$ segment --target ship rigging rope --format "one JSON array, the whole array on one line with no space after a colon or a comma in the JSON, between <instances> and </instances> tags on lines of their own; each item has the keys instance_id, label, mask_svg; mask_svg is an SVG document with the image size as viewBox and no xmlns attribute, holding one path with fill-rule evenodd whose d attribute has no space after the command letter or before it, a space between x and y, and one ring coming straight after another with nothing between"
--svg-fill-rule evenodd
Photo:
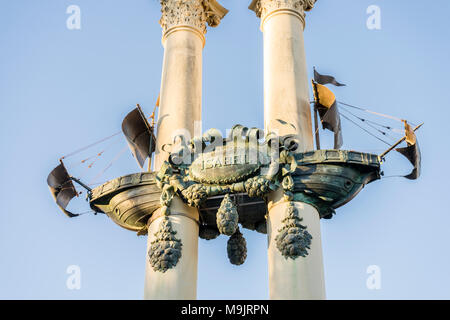
<instances>
[{"instance_id":1,"label":"ship rigging rope","mask_svg":"<svg viewBox=\"0 0 450 320\"><path fill-rule=\"evenodd\" d=\"M92 159L95 158L93 161L88 164L86 168L85 168L80 176L83 177L89 169L91 169L98 160L100 160L101 155L102 156L108 151L118 144L121 141L114 141L116 142L112 143L105 148L100 152L81 161L81 163L79 163L71 168L76 167L81 164L85 164L87 161Z\"/></svg>"},{"instance_id":2,"label":"ship rigging rope","mask_svg":"<svg viewBox=\"0 0 450 320\"><path fill-rule=\"evenodd\" d=\"M347 120L354 124L363 130L370 135L381 141L386 144L390 146L392 144L380 138L371 132L361 126L357 123L352 120L345 115L343 114L339 114Z\"/></svg>"},{"instance_id":3,"label":"ship rigging rope","mask_svg":"<svg viewBox=\"0 0 450 320\"><path fill-rule=\"evenodd\" d=\"M348 113L357 118L363 122L371 123L371 124L384 128L388 130L390 130L394 132L397 132L396 129L390 126L385 125L371 120L360 117L346 109L346 108L341 109L344 110ZM404 131L399 131L402 132ZM398 130L400 130L399 128Z\"/></svg>"},{"instance_id":4,"label":"ship rigging rope","mask_svg":"<svg viewBox=\"0 0 450 320\"><path fill-rule=\"evenodd\" d=\"M392 131L393 132L402 133L403 131L395 128L378 123L377 122L362 118L354 114L345 108L341 110L343 110L349 113L356 118L363 122L370 127L375 130L386 136L390 137L391 139L395 139L389 135L385 132L374 127L373 125L376 125ZM401 119L391 116L383 114L366 109L341 102L336 101L341 105L357 109L366 112L373 114L391 119L398 121L403 122ZM365 131L369 133L368 131L347 118L346 119L352 122L359 127ZM320 130L318 126L315 131L315 135ZM374 136L385 143L388 143L378 137ZM328 109L324 116L325 117L330 109ZM324 120L320 119L321 124L323 125L323 121ZM343 116L345 116L340 112L338 113ZM311 101L310 103L315 103L315 101ZM410 123L414 125L411 121ZM373 135L372 133L369 134Z\"/></svg>"},{"instance_id":5,"label":"ship rigging rope","mask_svg":"<svg viewBox=\"0 0 450 320\"><path fill-rule=\"evenodd\" d=\"M93 178L89 184L90 185L99 178L122 156L128 148L128 145L124 145L126 146L118 152L114 158L108 165L106 168L105 168Z\"/></svg>"},{"instance_id":6,"label":"ship rigging rope","mask_svg":"<svg viewBox=\"0 0 450 320\"><path fill-rule=\"evenodd\" d=\"M105 153L106 149L105 149L100 152L86 158L80 161L73 165L67 165L66 163L66 168L71 169L71 170L80 166L84 164L88 161L94 158L98 158L94 160L87 166L87 167L83 172L87 171L86 169L88 169L92 167L93 165L98 159L101 156Z\"/></svg>"},{"instance_id":7,"label":"ship rigging rope","mask_svg":"<svg viewBox=\"0 0 450 320\"><path fill-rule=\"evenodd\" d=\"M356 106L352 105L339 101L337 101L339 104L345 106L363 111L369 113L379 116L387 118L393 120L401 122L403 122L403 120L399 118L381 113L377 112L371 110ZM415 125L414 123L410 122L411 124Z\"/></svg>"},{"instance_id":8,"label":"ship rigging rope","mask_svg":"<svg viewBox=\"0 0 450 320\"><path fill-rule=\"evenodd\" d=\"M117 132L109 136L99 140L93 143L79 149L66 155L61 158L61 160L63 160L67 158L75 155L92 147L110 139L122 133L122 131Z\"/></svg>"},{"instance_id":9,"label":"ship rigging rope","mask_svg":"<svg viewBox=\"0 0 450 320\"><path fill-rule=\"evenodd\" d=\"M363 118L357 116L349 111L345 109L341 109L344 111L348 113L354 117L358 119L365 124L373 129L377 131L383 135L390 138L390 139L395 140L395 138L391 136L386 132L382 130L381 130L370 123L368 122L370 121ZM341 112L340 114L342 115ZM379 123L378 125L380 125Z\"/></svg>"}]
</instances>

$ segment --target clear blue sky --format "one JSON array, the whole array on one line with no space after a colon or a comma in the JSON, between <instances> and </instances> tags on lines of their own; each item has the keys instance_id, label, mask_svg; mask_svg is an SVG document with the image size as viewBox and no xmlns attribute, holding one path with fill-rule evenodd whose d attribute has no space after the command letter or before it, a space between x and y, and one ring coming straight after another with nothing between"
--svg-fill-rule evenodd
<instances>
[{"instance_id":1,"label":"clear blue sky","mask_svg":"<svg viewBox=\"0 0 450 320\"><path fill-rule=\"evenodd\" d=\"M2 151L0 170L1 183L0 236L0 298L125 299L141 299L143 295L144 263L146 256L146 238L120 228L104 216L87 215L69 220L56 207L46 185L46 177L61 156L98 139L118 131L123 118L138 101L149 114L159 91L163 49L160 42L159 1L153 0L38 0L1 0L0 5L0 135ZM417 182L391 177L369 185L351 203L340 209L332 220L321 221L327 295L328 299L383 299L450 298L450 281L448 185L449 134L448 81L450 66L449 1L319 0L312 12L308 14L305 35L308 68L311 72L314 65L324 73L330 73L349 86L334 90L340 100L426 124L418 134L423 156L423 175ZM218 28L208 30L204 56L203 83L203 129L214 127L224 130L236 123L263 128L262 34L259 29L259 20L247 7L250 1L221 0L230 12ZM226 255L226 237L211 242L200 240L199 255L198 299L268 299L268 280L265 236L247 230L248 258L242 267L230 265ZM345 148L374 152L380 152L385 146L343 121ZM128 150L118 163L102 178L107 179L139 170ZM384 167L386 175L405 174L409 169L407 161L393 154ZM81 30L68 30L66 9L71 3L81 7ZM382 30L366 29L367 6L380 5ZM370 264L381 267L381 290L368 290L366 269ZM68 290L66 268L70 265L81 266L81 290ZM125 145L121 137L111 157Z\"/></svg>"}]
</instances>

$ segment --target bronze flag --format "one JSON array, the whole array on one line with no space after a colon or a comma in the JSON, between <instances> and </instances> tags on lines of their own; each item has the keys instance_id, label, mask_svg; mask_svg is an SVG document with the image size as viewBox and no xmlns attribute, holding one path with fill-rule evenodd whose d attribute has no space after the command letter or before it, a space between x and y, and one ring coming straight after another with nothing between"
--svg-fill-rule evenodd
<instances>
[{"instance_id":1,"label":"bronze flag","mask_svg":"<svg viewBox=\"0 0 450 320\"><path fill-rule=\"evenodd\" d=\"M148 122L139 106L138 106L125 117L122 124L122 130L126 138L130 148L140 167L143 168L143 167L148 156L149 158L155 149L155 137L153 133L153 130Z\"/></svg>"},{"instance_id":2,"label":"bronze flag","mask_svg":"<svg viewBox=\"0 0 450 320\"><path fill-rule=\"evenodd\" d=\"M334 132L334 149L340 149L343 143L342 132L340 118L336 100L334 93L326 87L313 81L312 80L315 103L314 107L318 112L322 123L323 129L327 129Z\"/></svg>"},{"instance_id":3,"label":"bronze flag","mask_svg":"<svg viewBox=\"0 0 450 320\"><path fill-rule=\"evenodd\" d=\"M68 211L66 209L69 203L72 199L78 195L78 194L72 181L63 163L61 163L50 173L47 179L47 182L51 192L57 204L64 213L70 218L78 216L78 214L75 214Z\"/></svg>"},{"instance_id":4,"label":"bronze flag","mask_svg":"<svg viewBox=\"0 0 450 320\"><path fill-rule=\"evenodd\" d=\"M314 78L315 82L316 82L323 85L328 84L332 84L336 86L347 86L344 84L342 84L336 81L336 79L332 76L326 75L322 75L317 72L315 68L314 69Z\"/></svg>"},{"instance_id":5,"label":"bronze flag","mask_svg":"<svg viewBox=\"0 0 450 320\"><path fill-rule=\"evenodd\" d=\"M408 179L413 180L417 179L420 175L421 167L421 155L417 140L414 131L408 123L404 120L405 126L405 134L406 138L407 146L402 148L396 148L395 150L400 153L408 159L414 167L410 174L403 176Z\"/></svg>"}]
</instances>

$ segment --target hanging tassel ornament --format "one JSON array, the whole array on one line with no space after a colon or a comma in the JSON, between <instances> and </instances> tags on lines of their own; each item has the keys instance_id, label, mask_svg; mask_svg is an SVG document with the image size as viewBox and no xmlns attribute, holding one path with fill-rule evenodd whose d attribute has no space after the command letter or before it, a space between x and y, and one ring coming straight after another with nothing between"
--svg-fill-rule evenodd
<instances>
[{"instance_id":1,"label":"hanging tassel ornament","mask_svg":"<svg viewBox=\"0 0 450 320\"><path fill-rule=\"evenodd\" d=\"M168 216L165 216L162 221L157 232L154 234L156 238L152 242L148 253L151 265L154 271L158 271L164 273L168 270L175 267L178 263L181 257L182 251L182 242L174 236L178 233L173 228Z\"/></svg>"},{"instance_id":2,"label":"hanging tassel ornament","mask_svg":"<svg viewBox=\"0 0 450 320\"><path fill-rule=\"evenodd\" d=\"M229 194L226 194L223 200L217 213L216 220L218 229L220 233L226 235L230 236L234 234L238 228L238 223L239 217L236 206L230 198Z\"/></svg>"},{"instance_id":3,"label":"hanging tassel ornament","mask_svg":"<svg viewBox=\"0 0 450 320\"><path fill-rule=\"evenodd\" d=\"M282 221L283 225L275 239L277 248L286 259L290 258L294 260L301 256L302 257L306 257L310 248L312 237L310 233L306 229L308 228L300 223L303 219L298 216L298 211L292 203L290 203L287 209L287 216Z\"/></svg>"},{"instance_id":4,"label":"hanging tassel ornament","mask_svg":"<svg viewBox=\"0 0 450 320\"><path fill-rule=\"evenodd\" d=\"M247 252L246 241L239 229L237 229L235 233L230 237L227 243L227 252L230 263L234 264L235 265L242 265L245 261L247 256Z\"/></svg>"}]
</instances>

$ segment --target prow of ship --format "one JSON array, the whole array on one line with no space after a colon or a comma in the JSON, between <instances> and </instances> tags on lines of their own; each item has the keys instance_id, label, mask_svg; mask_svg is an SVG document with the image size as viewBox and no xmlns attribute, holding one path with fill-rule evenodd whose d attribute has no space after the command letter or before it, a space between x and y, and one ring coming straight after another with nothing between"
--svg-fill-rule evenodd
<instances>
[{"instance_id":1,"label":"prow of ship","mask_svg":"<svg viewBox=\"0 0 450 320\"><path fill-rule=\"evenodd\" d=\"M154 133L155 121L154 111L151 117L152 123L147 120L139 104L124 118L122 125L122 132L125 137L131 151L139 166L143 168L148 157L149 160L149 168L151 165L151 156L155 149L156 138ZM64 157L59 160L60 164L56 168L52 170L47 179L47 183L54 198L58 206L67 216L71 218L79 216L80 214L71 212L66 209L69 203L73 198L78 197L81 193L76 190L74 182L87 191L87 200L90 200L92 196L92 190L87 184L82 182L79 178L74 177L70 175L64 163ZM99 212L98 208L92 207L95 213ZM102 143L105 139L100 140ZM95 143L88 147L97 144Z\"/></svg>"}]
</instances>

